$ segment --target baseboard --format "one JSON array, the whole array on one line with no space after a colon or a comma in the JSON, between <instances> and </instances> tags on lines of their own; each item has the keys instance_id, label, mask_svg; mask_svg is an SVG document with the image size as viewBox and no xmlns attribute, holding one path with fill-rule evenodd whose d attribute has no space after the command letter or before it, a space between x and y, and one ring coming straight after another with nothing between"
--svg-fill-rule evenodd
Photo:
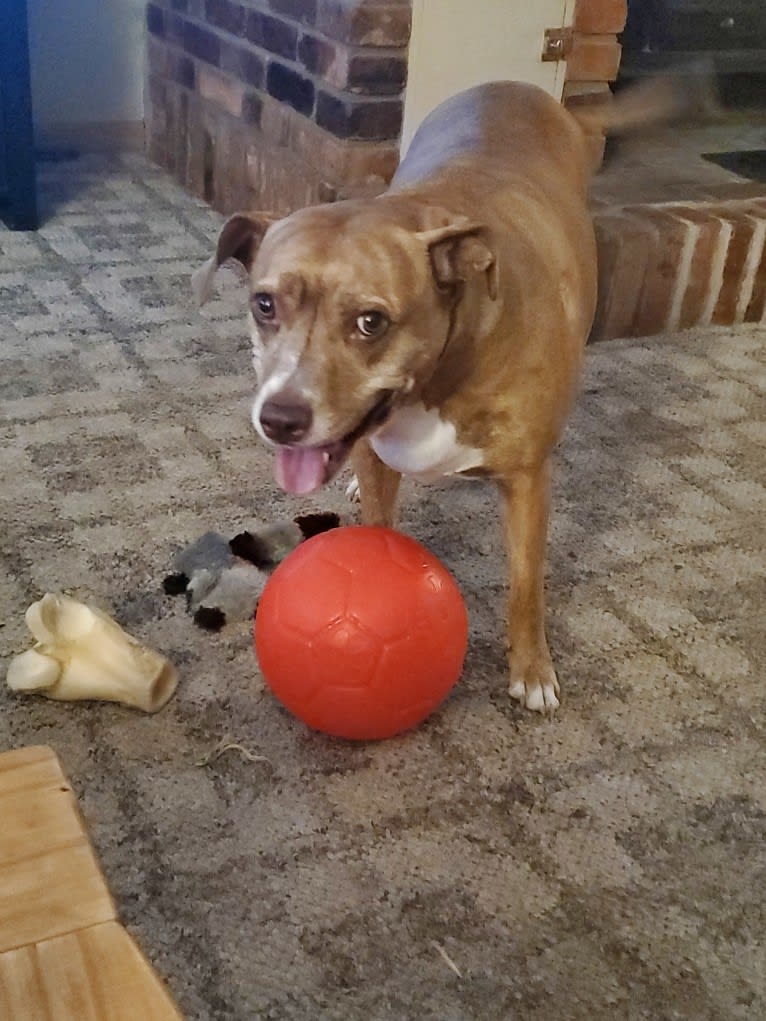
<instances>
[{"instance_id":1,"label":"baseboard","mask_svg":"<svg viewBox=\"0 0 766 1021\"><path fill-rule=\"evenodd\" d=\"M143 121L120 121L118 122L60 122L37 126L34 132L37 150L72 148L84 151L144 151L145 130Z\"/></svg>"}]
</instances>

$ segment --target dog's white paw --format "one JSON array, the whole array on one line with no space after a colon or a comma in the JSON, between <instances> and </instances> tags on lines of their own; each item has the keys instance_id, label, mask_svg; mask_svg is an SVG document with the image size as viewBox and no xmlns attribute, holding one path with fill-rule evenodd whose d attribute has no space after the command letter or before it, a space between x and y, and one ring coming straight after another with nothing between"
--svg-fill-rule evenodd
<instances>
[{"instance_id":1,"label":"dog's white paw","mask_svg":"<svg viewBox=\"0 0 766 1021\"><path fill-rule=\"evenodd\" d=\"M532 711L551 714L559 705L560 688L553 665L547 656L533 659L526 658L520 661L510 658L511 677L509 691L510 696L520 702L522 706Z\"/></svg>"},{"instance_id":2,"label":"dog's white paw","mask_svg":"<svg viewBox=\"0 0 766 1021\"><path fill-rule=\"evenodd\" d=\"M356 475L353 475L345 491L347 497L351 503L359 503L361 499L360 494L360 487L358 479Z\"/></svg>"}]
</instances>

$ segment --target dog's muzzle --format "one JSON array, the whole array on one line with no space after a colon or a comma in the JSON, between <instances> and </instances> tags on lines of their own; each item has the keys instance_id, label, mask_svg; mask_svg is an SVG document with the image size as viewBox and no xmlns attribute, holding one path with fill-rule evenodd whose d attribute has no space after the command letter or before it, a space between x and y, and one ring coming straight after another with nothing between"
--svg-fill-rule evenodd
<instances>
[{"instance_id":1,"label":"dog's muzzle","mask_svg":"<svg viewBox=\"0 0 766 1021\"><path fill-rule=\"evenodd\" d=\"M267 437L277 444L275 464L275 477L279 486L287 492L297 495L308 495L331 481L343 465L356 442L365 434L383 424L390 412L393 400L393 391L384 391L355 428L338 440L318 445L301 445L300 439L308 433L313 420L312 408L302 402L280 400L278 396L271 398L265 403L260 416L260 424Z\"/></svg>"}]
</instances>

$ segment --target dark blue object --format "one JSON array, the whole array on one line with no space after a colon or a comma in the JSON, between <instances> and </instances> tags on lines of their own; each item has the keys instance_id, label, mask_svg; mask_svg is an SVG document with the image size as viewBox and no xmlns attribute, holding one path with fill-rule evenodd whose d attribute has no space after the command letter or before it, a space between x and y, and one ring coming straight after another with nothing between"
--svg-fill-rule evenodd
<instances>
[{"instance_id":1,"label":"dark blue object","mask_svg":"<svg viewBox=\"0 0 766 1021\"><path fill-rule=\"evenodd\" d=\"M28 41L26 0L1 0L0 5L0 216L12 230L36 230L38 225Z\"/></svg>"}]
</instances>

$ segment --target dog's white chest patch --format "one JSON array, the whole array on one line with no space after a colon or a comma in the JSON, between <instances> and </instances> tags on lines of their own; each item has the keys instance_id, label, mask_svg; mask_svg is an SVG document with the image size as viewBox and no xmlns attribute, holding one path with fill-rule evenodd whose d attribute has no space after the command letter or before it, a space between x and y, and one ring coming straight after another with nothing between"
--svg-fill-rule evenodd
<instances>
[{"instance_id":1,"label":"dog's white chest patch","mask_svg":"<svg viewBox=\"0 0 766 1021\"><path fill-rule=\"evenodd\" d=\"M383 462L393 469L426 482L481 466L483 462L482 451L458 443L455 426L449 421L441 418L436 409L428 410L421 404L404 407L395 411L382 427L370 436L370 443L374 451Z\"/></svg>"}]
</instances>

